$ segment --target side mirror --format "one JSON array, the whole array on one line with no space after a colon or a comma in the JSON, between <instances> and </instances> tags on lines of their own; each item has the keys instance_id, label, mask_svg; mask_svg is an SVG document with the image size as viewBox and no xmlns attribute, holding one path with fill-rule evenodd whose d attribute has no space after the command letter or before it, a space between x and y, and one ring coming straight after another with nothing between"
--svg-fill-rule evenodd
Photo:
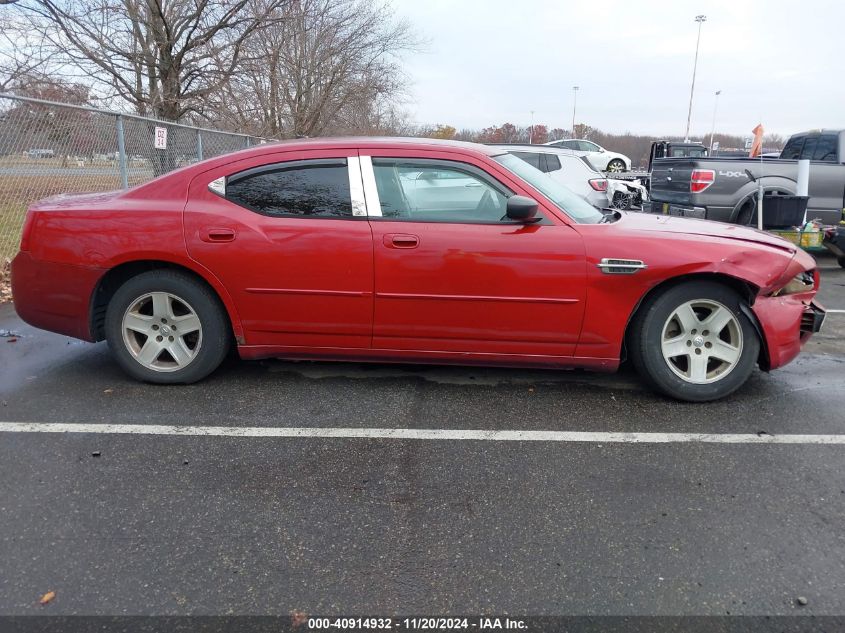
<instances>
[{"instance_id":1,"label":"side mirror","mask_svg":"<svg viewBox=\"0 0 845 633\"><path fill-rule=\"evenodd\" d=\"M603 148L599 147L598 151L601 153L605 153L607 151Z\"/></svg>"},{"instance_id":2,"label":"side mirror","mask_svg":"<svg viewBox=\"0 0 845 633\"><path fill-rule=\"evenodd\" d=\"M529 223L539 220L536 216L539 204L531 198L519 195L514 195L507 199L506 212L506 216L510 219L521 222Z\"/></svg>"}]
</instances>

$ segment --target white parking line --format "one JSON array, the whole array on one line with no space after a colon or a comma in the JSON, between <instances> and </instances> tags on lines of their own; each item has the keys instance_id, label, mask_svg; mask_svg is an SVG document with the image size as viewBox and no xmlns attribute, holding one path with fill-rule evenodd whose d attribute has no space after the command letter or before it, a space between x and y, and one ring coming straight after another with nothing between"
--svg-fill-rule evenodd
<instances>
[{"instance_id":1,"label":"white parking line","mask_svg":"<svg viewBox=\"0 0 845 633\"><path fill-rule=\"evenodd\" d=\"M831 314L831 313L836 314L845 313L845 309L826 309L826 313Z\"/></svg>"},{"instance_id":2,"label":"white parking line","mask_svg":"<svg viewBox=\"0 0 845 633\"><path fill-rule=\"evenodd\" d=\"M566 442L615 443L712 443L735 444L806 444L845 445L845 435L831 434L787 434L783 435L755 434L697 433L605 432L435 429L389 428L293 427L177 426L132 424L61 423L0 422L0 432L25 433L78 433L121 434L257 438L338 438L416 440L438 440Z\"/></svg>"}]
</instances>

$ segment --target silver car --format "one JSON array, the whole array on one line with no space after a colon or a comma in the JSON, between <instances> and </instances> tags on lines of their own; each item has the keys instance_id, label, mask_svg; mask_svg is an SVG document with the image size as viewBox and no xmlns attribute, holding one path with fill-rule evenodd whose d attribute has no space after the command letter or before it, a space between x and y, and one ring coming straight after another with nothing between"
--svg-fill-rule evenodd
<instances>
[{"instance_id":1,"label":"silver car","mask_svg":"<svg viewBox=\"0 0 845 633\"><path fill-rule=\"evenodd\" d=\"M518 157L567 187L597 208L609 207L608 182L602 173L598 171L584 158L577 155L570 150L544 145L514 144L499 144L497 146Z\"/></svg>"}]
</instances>

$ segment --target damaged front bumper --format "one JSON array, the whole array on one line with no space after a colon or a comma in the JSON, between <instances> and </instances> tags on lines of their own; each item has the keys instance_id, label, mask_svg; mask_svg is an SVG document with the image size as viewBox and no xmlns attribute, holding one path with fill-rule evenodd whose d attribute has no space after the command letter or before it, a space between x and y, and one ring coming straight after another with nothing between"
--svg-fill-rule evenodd
<instances>
[{"instance_id":1,"label":"damaged front bumper","mask_svg":"<svg viewBox=\"0 0 845 633\"><path fill-rule=\"evenodd\" d=\"M768 370L779 368L791 362L800 352L802 345L814 334L821 330L826 316L824 307L812 298L805 295L787 295L783 296L759 296L751 308L761 327L768 359L761 359L761 366Z\"/></svg>"}]
</instances>

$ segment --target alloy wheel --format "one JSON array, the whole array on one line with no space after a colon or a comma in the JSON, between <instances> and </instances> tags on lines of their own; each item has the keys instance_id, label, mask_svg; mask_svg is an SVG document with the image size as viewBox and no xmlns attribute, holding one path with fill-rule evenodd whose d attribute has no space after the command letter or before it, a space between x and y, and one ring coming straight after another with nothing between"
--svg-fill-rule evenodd
<instances>
[{"instance_id":1,"label":"alloy wheel","mask_svg":"<svg viewBox=\"0 0 845 633\"><path fill-rule=\"evenodd\" d=\"M191 363L196 357L202 343L202 324L195 310L183 299L171 293L165 292L151 292L138 297L125 312L122 319L122 332L124 344L135 360L146 368L159 372L170 372L182 369Z\"/></svg>"},{"instance_id":2,"label":"alloy wheel","mask_svg":"<svg viewBox=\"0 0 845 633\"><path fill-rule=\"evenodd\" d=\"M742 355L743 340L742 327L733 312L721 303L707 299L700 299L685 302L676 308L666 321L662 330L661 349L663 357L671 370L682 379L692 384L708 384L722 379L734 369Z\"/></svg>"}]
</instances>

